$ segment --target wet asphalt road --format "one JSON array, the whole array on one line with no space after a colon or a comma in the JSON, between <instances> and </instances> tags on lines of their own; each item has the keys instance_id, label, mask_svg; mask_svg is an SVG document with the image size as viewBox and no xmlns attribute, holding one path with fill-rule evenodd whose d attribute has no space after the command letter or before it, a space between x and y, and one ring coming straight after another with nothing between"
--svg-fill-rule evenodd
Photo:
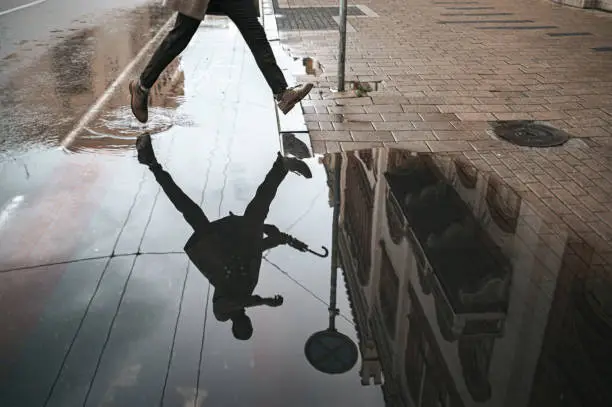
<instances>
[{"instance_id":1,"label":"wet asphalt road","mask_svg":"<svg viewBox=\"0 0 612 407\"><path fill-rule=\"evenodd\" d=\"M107 13L122 10L128 10L154 3L149 0L125 0L93 1L63 0L46 0L40 3L32 0L3 0L0 5L0 35L2 42L0 49L0 61L22 59L33 54L39 54L49 46L62 41L66 34L75 32L86 27L91 27L103 21L108 17ZM26 6L25 8L14 10L21 6ZM3 11L8 13L2 15Z\"/></svg>"},{"instance_id":2,"label":"wet asphalt road","mask_svg":"<svg viewBox=\"0 0 612 407\"><path fill-rule=\"evenodd\" d=\"M0 17L0 30L2 37L0 76L1 93L0 98L0 130L3 136L0 142L0 161L57 146L87 111L170 17L170 13L157 3L135 1L128 3L115 1L105 2L80 2L68 0L50 0L44 3Z\"/></svg>"}]
</instances>

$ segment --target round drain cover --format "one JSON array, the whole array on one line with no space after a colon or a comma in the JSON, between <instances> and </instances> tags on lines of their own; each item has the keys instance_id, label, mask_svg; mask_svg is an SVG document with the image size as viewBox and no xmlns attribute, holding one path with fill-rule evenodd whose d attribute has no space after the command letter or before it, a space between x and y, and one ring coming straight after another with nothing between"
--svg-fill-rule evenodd
<instances>
[{"instance_id":1,"label":"round drain cover","mask_svg":"<svg viewBox=\"0 0 612 407\"><path fill-rule=\"evenodd\" d=\"M562 145L569 140L570 135L567 133L544 124L539 123L532 121L503 121L494 123L493 128L494 133L499 137L515 145L531 147L550 147Z\"/></svg>"}]
</instances>

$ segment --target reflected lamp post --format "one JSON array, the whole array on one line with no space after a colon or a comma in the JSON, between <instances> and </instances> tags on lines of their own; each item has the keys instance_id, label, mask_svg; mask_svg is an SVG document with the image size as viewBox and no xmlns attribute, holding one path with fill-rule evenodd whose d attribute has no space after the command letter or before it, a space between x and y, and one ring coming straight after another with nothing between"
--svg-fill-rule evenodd
<instances>
[{"instance_id":1,"label":"reflected lamp post","mask_svg":"<svg viewBox=\"0 0 612 407\"><path fill-rule=\"evenodd\" d=\"M329 317L329 325L327 329L312 334L306 342L304 351L306 358L313 367L319 371L329 374L339 374L346 373L354 367L358 359L358 348L352 339L336 330L335 319L340 311L336 308L337 288L338 252L337 245L339 212L340 206L339 189L340 169L337 164L334 169L334 210L332 232L331 280L330 290Z\"/></svg>"}]
</instances>

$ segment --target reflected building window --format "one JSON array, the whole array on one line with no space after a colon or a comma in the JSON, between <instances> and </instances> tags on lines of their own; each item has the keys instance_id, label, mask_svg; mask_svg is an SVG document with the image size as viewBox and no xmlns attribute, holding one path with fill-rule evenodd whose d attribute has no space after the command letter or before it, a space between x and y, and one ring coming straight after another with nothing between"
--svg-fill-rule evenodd
<instances>
[{"instance_id":1,"label":"reflected building window","mask_svg":"<svg viewBox=\"0 0 612 407\"><path fill-rule=\"evenodd\" d=\"M423 323L426 323L422 317L420 318L413 310L409 316L409 326L410 328L406 343L405 358L405 371L406 383L412 399L417 403L420 397L421 385L425 371L426 338L425 337Z\"/></svg>"},{"instance_id":2,"label":"reflected building window","mask_svg":"<svg viewBox=\"0 0 612 407\"><path fill-rule=\"evenodd\" d=\"M476 188L478 176L478 171L475 166L461 159L456 159L458 160L454 160L454 165L459 179L461 183L465 188L472 189Z\"/></svg>"},{"instance_id":3,"label":"reflected building window","mask_svg":"<svg viewBox=\"0 0 612 407\"><path fill-rule=\"evenodd\" d=\"M391 239L395 245L399 244L402 240L404 236L405 232L405 227L404 218L401 212L401 208L397 200L392 193L390 189L387 189L387 195L385 204L386 208L386 213L387 223L390 234Z\"/></svg>"},{"instance_id":4,"label":"reflected building window","mask_svg":"<svg viewBox=\"0 0 612 407\"><path fill-rule=\"evenodd\" d=\"M459 357L466 386L473 399L478 402L484 402L490 399L492 394L491 386L488 375L495 341L495 337L481 336L472 337L465 336L459 339L458 347Z\"/></svg>"},{"instance_id":5,"label":"reflected building window","mask_svg":"<svg viewBox=\"0 0 612 407\"><path fill-rule=\"evenodd\" d=\"M373 167L373 154L371 149L366 149L358 151L358 154L360 158L366 166L367 169L371 171Z\"/></svg>"},{"instance_id":6,"label":"reflected building window","mask_svg":"<svg viewBox=\"0 0 612 407\"><path fill-rule=\"evenodd\" d=\"M388 254L384 244L381 243L381 271L379 287L379 294L380 302L388 334L392 339L395 335L396 329L397 310L399 295L399 280Z\"/></svg>"},{"instance_id":7,"label":"reflected building window","mask_svg":"<svg viewBox=\"0 0 612 407\"><path fill-rule=\"evenodd\" d=\"M465 407L456 388L455 384L426 317L423 309L415 294L413 286L409 284L408 293L412 305L408 316L409 324L409 331L405 342L404 367L406 384L411 397L415 405L426 406Z\"/></svg>"},{"instance_id":8,"label":"reflected building window","mask_svg":"<svg viewBox=\"0 0 612 407\"><path fill-rule=\"evenodd\" d=\"M364 285L368 284L370 277L371 255L372 225L373 196L365 170L357 158L353 155L349 153L348 158L346 178L345 203L345 221L350 237L352 244L352 251L358 259L358 277L361 284Z\"/></svg>"},{"instance_id":9,"label":"reflected building window","mask_svg":"<svg viewBox=\"0 0 612 407\"><path fill-rule=\"evenodd\" d=\"M512 188L496 177L490 177L487 186L486 202L491 214L492 219L499 228L505 232L513 234L516 231L518 218L521 205L521 198Z\"/></svg>"}]
</instances>

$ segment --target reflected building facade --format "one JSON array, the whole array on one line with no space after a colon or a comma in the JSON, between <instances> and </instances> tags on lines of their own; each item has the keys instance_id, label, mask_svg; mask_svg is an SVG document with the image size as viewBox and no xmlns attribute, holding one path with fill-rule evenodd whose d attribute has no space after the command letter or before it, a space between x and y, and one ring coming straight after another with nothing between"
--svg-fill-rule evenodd
<instances>
[{"instance_id":1,"label":"reflected building facade","mask_svg":"<svg viewBox=\"0 0 612 407\"><path fill-rule=\"evenodd\" d=\"M401 150L375 149L329 155L324 158L329 177L333 177L332 167L340 166L340 214L337 246L348 287L363 358L362 384L378 383L382 369L384 378L383 391L389 406L610 406L611 394L604 384L611 376L612 356L605 341L612 331L602 303L610 304L608 284L576 282L577 276L589 276L593 270L570 251L571 238L564 228L549 224L539 216L533 207L498 177L480 171L466 161L448 156L416 154ZM599 287L597 301L587 290ZM571 352L578 344L582 344L583 353Z\"/></svg>"}]
</instances>

